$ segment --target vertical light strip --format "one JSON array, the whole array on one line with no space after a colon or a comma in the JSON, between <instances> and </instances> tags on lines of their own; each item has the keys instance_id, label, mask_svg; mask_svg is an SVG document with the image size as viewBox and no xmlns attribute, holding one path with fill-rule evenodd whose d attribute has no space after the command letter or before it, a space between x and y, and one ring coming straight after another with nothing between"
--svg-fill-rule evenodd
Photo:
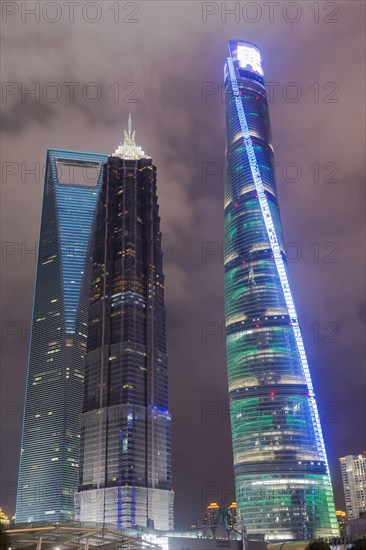
<instances>
[{"instance_id":1,"label":"vertical light strip","mask_svg":"<svg viewBox=\"0 0 366 550\"><path fill-rule=\"evenodd\" d=\"M316 438L329 476L329 469L318 411L311 379L300 328L292 296L284 262L282 256L275 229L256 158L240 94L233 61L230 56L227 60L232 90L235 101L237 111L240 125L243 136L252 175L255 185L264 221L271 246L276 266L283 291L291 322L292 327L309 393L310 407L313 416Z\"/></svg>"}]
</instances>

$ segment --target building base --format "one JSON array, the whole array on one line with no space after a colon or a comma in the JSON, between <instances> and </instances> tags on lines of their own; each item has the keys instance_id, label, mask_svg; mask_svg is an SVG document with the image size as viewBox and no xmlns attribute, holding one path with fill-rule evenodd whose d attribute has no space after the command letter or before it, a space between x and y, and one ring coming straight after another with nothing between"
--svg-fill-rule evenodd
<instances>
[{"instance_id":1,"label":"building base","mask_svg":"<svg viewBox=\"0 0 366 550\"><path fill-rule=\"evenodd\" d=\"M76 520L83 523L104 524L112 526L117 529L133 527L148 527L160 530L168 530L173 529L174 523L173 514L174 492L169 490L153 489L142 487L135 487L126 486L122 487L113 487L87 490L76 493L75 498Z\"/></svg>"}]
</instances>

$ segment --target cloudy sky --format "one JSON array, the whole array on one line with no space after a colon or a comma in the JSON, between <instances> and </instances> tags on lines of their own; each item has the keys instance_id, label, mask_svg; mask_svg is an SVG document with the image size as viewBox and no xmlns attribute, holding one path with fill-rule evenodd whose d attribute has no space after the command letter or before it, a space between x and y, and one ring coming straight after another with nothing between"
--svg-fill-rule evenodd
<instances>
[{"instance_id":1,"label":"cloudy sky","mask_svg":"<svg viewBox=\"0 0 366 550\"><path fill-rule=\"evenodd\" d=\"M365 378L364 149L364 2L203 2L198 1L100 2L29 2L2 2L2 218L1 306L2 310L2 472L1 506L10 514L14 511L29 331L35 270L34 252L38 237L43 182L42 173L47 147L111 153L118 147L130 111L138 143L152 156L158 168L158 187L165 263L170 367L170 406L173 417L172 435L176 525L181 528L201 519L205 506L213 499L226 506L234 499L234 491L224 343L221 330L224 317L222 245L223 237L223 184L220 167L224 157L224 106L221 91L228 40L237 38L254 42L261 48L265 76L271 90L270 111L282 218L289 256L293 288L320 410L338 506L344 506L338 457L365 450Z\"/></svg>"}]
</instances>

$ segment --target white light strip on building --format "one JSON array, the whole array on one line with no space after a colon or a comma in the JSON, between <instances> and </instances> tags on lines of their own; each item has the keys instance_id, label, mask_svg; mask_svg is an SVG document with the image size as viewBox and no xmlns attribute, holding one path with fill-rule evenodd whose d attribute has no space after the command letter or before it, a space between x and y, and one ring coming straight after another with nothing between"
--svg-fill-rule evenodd
<instances>
[{"instance_id":1,"label":"white light strip on building","mask_svg":"<svg viewBox=\"0 0 366 550\"><path fill-rule=\"evenodd\" d=\"M235 72L233 60L230 56L227 60L231 83L240 125L243 136L252 175L255 184L262 213L268 236L271 246L276 266L281 283L293 330L304 374L309 391L310 409L313 416L315 433L316 438L320 448L319 450L326 465L327 473L329 473L329 469L317 406L302 338L299 324L292 296L284 262L278 242L275 228L257 162L240 94Z\"/></svg>"}]
</instances>

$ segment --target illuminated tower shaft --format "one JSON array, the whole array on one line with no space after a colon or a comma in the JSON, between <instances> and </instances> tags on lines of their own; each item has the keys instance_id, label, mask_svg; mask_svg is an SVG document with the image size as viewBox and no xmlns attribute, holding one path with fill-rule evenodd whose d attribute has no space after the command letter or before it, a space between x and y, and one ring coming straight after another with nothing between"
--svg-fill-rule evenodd
<instances>
[{"instance_id":1,"label":"illuminated tower shaft","mask_svg":"<svg viewBox=\"0 0 366 550\"><path fill-rule=\"evenodd\" d=\"M227 139L226 158L225 223L225 285L227 358L237 506L248 533L264 533L269 540L304 539L338 535L333 496L322 433L304 348L290 288L275 181L273 149L271 141L268 107L259 50L253 45L243 42L229 42L230 54L225 69Z\"/></svg>"},{"instance_id":2,"label":"illuminated tower shaft","mask_svg":"<svg viewBox=\"0 0 366 550\"><path fill-rule=\"evenodd\" d=\"M102 176L102 167L107 155L48 149L35 286L27 377L16 512L16 522L70 521L74 519L74 495L78 481L81 406L83 397L84 355L86 348L87 295L88 253L92 232L92 227Z\"/></svg>"},{"instance_id":3,"label":"illuminated tower shaft","mask_svg":"<svg viewBox=\"0 0 366 550\"><path fill-rule=\"evenodd\" d=\"M82 522L109 524L117 528L140 526L165 530L173 528L173 494L171 482L170 415L168 408L168 361L166 353L166 335L160 222L157 199L156 170L151 159L136 145L130 124L124 142L106 162L96 222L88 328L88 344L85 368L85 385L81 432L80 482L76 499L78 516Z\"/></svg>"}]
</instances>

